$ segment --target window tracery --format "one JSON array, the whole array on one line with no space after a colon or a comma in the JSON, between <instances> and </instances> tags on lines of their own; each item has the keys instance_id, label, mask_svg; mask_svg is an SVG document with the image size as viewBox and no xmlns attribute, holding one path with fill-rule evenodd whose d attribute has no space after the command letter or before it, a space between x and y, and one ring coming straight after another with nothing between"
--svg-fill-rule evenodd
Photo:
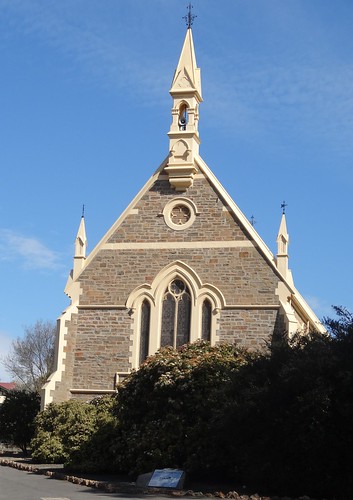
<instances>
[{"instance_id":1,"label":"window tracery","mask_svg":"<svg viewBox=\"0 0 353 500\"><path fill-rule=\"evenodd\" d=\"M138 286L131 293L126 303L126 307L131 313L131 367L137 369L148 355L153 355L160 347L168 345L177 348L189 342L194 342L200 339L209 340L213 346L218 341L218 332L217 328L221 311L225 305L225 300L220 290L211 284L202 283L196 272L189 266L181 261L175 261L164 268L157 274L151 284L146 283Z\"/></svg>"},{"instance_id":2,"label":"window tracery","mask_svg":"<svg viewBox=\"0 0 353 500\"><path fill-rule=\"evenodd\" d=\"M190 326L191 304L191 298L189 290L185 283L179 279L175 279L168 285L163 298L161 337L161 347L169 345L176 348L190 341Z\"/></svg>"}]
</instances>

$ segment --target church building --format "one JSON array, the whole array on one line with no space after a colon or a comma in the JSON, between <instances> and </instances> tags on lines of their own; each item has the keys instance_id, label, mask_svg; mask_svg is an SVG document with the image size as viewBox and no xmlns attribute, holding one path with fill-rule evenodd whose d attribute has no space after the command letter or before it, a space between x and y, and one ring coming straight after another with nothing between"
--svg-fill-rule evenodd
<instances>
[{"instance_id":1,"label":"church building","mask_svg":"<svg viewBox=\"0 0 353 500\"><path fill-rule=\"evenodd\" d=\"M43 405L75 398L88 400L100 395L115 392L118 383L162 346L176 347L203 339L215 344L221 342L234 343L252 349L262 349L277 335L313 330L324 331L320 321L296 289L288 265L288 234L284 212L281 219L277 242L277 255L273 254L201 157L199 153L199 107L202 101L201 76L196 61L190 21L170 90L172 99L171 124L169 132L169 154L90 254L86 255L87 245L84 216L80 223L75 244L74 263L65 290L71 302L58 321L55 370L43 388Z\"/></svg>"}]
</instances>

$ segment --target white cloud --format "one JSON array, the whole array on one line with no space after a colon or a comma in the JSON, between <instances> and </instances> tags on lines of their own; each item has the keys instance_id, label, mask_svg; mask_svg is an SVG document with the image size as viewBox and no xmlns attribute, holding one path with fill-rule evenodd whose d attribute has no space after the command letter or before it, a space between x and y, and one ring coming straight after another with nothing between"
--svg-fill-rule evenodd
<instances>
[{"instance_id":1,"label":"white cloud","mask_svg":"<svg viewBox=\"0 0 353 500\"><path fill-rule=\"evenodd\" d=\"M32 237L28 237L7 229L0 229L0 242L1 260L12 261L21 259L24 268L31 269L53 270L60 267L58 254L48 248L37 239Z\"/></svg>"},{"instance_id":2,"label":"white cloud","mask_svg":"<svg viewBox=\"0 0 353 500\"><path fill-rule=\"evenodd\" d=\"M332 308L332 305L327 302L327 300L323 300L322 298L315 296L306 296L305 299L309 305L311 307L321 321L324 317L330 317L334 316L334 312Z\"/></svg>"},{"instance_id":3,"label":"white cloud","mask_svg":"<svg viewBox=\"0 0 353 500\"><path fill-rule=\"evenodd\" d=\"M288 137L328 144L340 154L351 155L353 151L351 138L353 133L353 89L351 85L353 70L350 61L345 64L339 62L327 52L327 46L320 47L327 40L318 20L310 18L310 23L306 24L306 10L303 3L289 8L269 8L266 2L265 11L275 18L271 20L278 25L277 18L292 30L295 24L289 23L290 13L294 11L301 21L303 43L290 50L279 46L275 53L243 53L230 50L212 56L199 50L203 57L202 67L210 70L204 86L208 104L203 107L203 113L216 119L222 114L222 123L217 124L226 130L241 137L275 136L284 129ZM110 89L123 90L128 95L139 98L141 105L152 106L164 99L171 78L169 60L166 54L158 58L152 56L137 43L127 43L126 38L137 41L148 23L126 23L123 5L119 10L120 16L115 9L97 9L95 3L89 4L83 0L58 2L53 0L24 2L20 0L0 0L0 11L7 15L13 29L27 36L36 38L55 48L80 67L83 72L90 75L89 81ZM319 42L313 45L312 36L313 31L317 34ZM134 16L144 16L136 6ZM225 34L219 43L227 39Z\"/></svg>"},{"instance_id":4,"label":"white cloud","mask_svg":"<svg viewBox=\"0 0 353 500\"><path fill-rule=\"evenodd\" d=\"M69 2L43 1L33 0L29 2L0 0L0 8L7 12L14 29L28 37L34 37L55 48L80 67L84 73L88 73L90 82L99 82L100 86L117 90L124 89L127 94L149 96L150 100L142 99L146 105L151 105L160 97L168 86L171 75L163 71L163 61L152 59L147 62L145 52L143 63L137 46L133 47L126 43L127 27L122 15L114 18L114 30L109 29L110 19L104 19L104 12L90 11L85 1ZM130 37L139 38L139 29L130 24L128 32Z\"/></svg>"},{"instance_id":5,"label":"white cloud","mask_svg":"<svg viewBox=\"0 0 353 500\"><path fill-rule=\"evenodd\" d=\"M329 142L334 149L348 155L353 153L351 137L353 133L353 89L350 83L353 77L353 68L349 65L340 64L331 61L327 66L296 60L274 65L272 61L257 62L253 60L244 61L240 58L236 67L229 70L231 64L229 60L205 82L204 87L212 101L212 108L208 107L207 112L216 116L223 109L228 112L221 115L229 119L224 125L231 128L233 133L242 134L246 137L250 136L272 133L277 130L283 130L295 137L305 137ZM217 64L216 61L210 61L210 65Z\"/></svg>"}]
</instances>

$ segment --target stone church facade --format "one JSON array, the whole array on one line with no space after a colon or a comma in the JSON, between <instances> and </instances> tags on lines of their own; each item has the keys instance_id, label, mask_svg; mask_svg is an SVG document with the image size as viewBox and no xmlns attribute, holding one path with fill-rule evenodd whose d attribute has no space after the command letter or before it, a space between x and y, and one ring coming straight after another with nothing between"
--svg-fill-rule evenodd
<instances>
[{"instance_id":1,"label":"stone church facade","mask_svg":"<svg viewBox=\"0 0 353 500\"><path fill-rule=\"evenodd\" d=\"M169 155L91 253L86 257L85 221L82 217L76 239L74 263L65 291L72 301L58 321L55 371L43 388L43 405L73 398L89 399L99 395L114 392L119 381L164 345L178 346L204 338L212 343L229 342L254 349L261 349L277 334L285 332L290 335L298 331L305 333L309 329L323 330L317 317L295 288L288 264L288 235L284 213L280 224L277 256L272 253L199 155L199 106L202 101L200 70L197 66L191 30L189 26L170 91L173 100Z\"/></svg>"}]
</instances>

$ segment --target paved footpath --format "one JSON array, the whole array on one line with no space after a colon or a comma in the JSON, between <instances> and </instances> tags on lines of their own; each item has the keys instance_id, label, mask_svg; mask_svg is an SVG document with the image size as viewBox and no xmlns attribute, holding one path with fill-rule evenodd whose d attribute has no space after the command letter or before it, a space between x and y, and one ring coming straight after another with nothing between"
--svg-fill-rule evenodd
<instances>
[{"instance_id":1,"label":"paved footpath","mask_svg":"<svg viewBox=\"0 0 353 500\"><path fill-rule=\"evenodd\" d=\"M11 467L2 466L0 469L0 500L84 500L106 500L110 498L130 499L135 498L142 498L143 495L116 493L108 493L84 486L75 484L65 481L53 479L49 477L15 469ZM159 496L152 496L156 500L165 500L165 497Z\"/></svg>"}]
</instances>

